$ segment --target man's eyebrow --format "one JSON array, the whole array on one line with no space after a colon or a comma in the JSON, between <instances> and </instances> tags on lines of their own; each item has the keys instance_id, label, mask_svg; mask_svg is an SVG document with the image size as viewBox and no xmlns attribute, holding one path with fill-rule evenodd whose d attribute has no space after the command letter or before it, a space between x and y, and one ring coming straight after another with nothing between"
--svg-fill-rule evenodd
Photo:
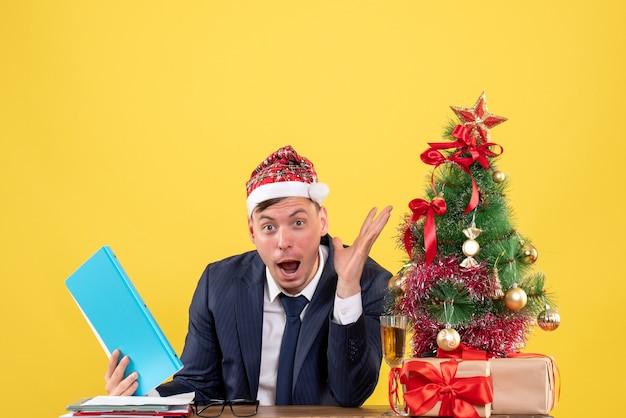
<instances>
[{"instance_id":1,"label":"man's eyebrow","mask_svg":"<svg viewBox=\"0 0 626 418\"><path fill-rule=\"evenodd\" d=\"M274 218L268 215L265 215L264 212L260 212L259 215L258 220L274 220Z\"/></svg>"},{"instance_id":2,"label":"man's eyebrow","mask_svg":"<svg viewBox=\"0 0 626 418\"><path fill-rule=\"evenodd\" d=\"M296 216L302 213L306 214L306 210L303 208L298 208L288 215L289 218ZM266 212L260 212L259 214L259 218L257 219L261 220L263 219L266 220L274 220L276 219L271 216L264 213Z\"/></svg>"},{"instance_id":3,"label":"man's eyebrow","mask_svg":"<svg viewBox=\"0 0 626 418\"><path fill-rule=\"evenodd\" d=\"M289 217L293 217L302 213L305 213L306 215L306 210L302 208L299 208L295 210L289 215Z\"/></svg>"}]
</instances>

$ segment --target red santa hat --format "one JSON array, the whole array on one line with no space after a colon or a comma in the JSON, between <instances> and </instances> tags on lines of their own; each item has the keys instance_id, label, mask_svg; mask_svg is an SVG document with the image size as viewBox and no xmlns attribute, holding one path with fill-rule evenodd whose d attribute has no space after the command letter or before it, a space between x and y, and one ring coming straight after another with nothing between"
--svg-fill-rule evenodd
<instances>
[{"instance_id":1,"label":"red santa hat","mask_svg":"<svg viewBox=\"0 0 626 418\"><path fill-rule=\"evenodd\" d=\"M320 204L328 195L329 189L326 184L318 182L317 175L311 161L299 155L291 146L286 145L270 155L253 171L249 180L246 184L248 217L257 205L267 199L286 197L306 197Z\"/></svg>"}]
</instances>

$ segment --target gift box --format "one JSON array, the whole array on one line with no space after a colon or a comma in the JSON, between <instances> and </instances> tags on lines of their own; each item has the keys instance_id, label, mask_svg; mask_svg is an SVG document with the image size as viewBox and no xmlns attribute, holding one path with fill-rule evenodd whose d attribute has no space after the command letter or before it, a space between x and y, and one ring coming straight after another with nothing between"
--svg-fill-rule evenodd
<instances>
[{"instance_id":1,"label":"gift box","mask_svg":"<svg viewBox=\"0 0 626 418\"><path fill-rule=\"evenodd\" d=\"M489 359L493 384L493 402L491 406L492 414L546 414L555 407L556 401L555 375L556 367L554 360L547 356L529 354L511 358L495 358Z\"/></svg>"},{"instance_id":2,"label":"gift box","mask_svg":"<svg viewBox=\"0 0 626 418\"><path fill-rule=\"evenodd\" d=\"M489 362L485 360L465 360L438 358L412 358L404 361L403 365L399 372L402 386L406 412L410 415L429 416L453 416L459 418L467 418L490 417L493 390L492 385Z\"/></svg>"}]
</instances>

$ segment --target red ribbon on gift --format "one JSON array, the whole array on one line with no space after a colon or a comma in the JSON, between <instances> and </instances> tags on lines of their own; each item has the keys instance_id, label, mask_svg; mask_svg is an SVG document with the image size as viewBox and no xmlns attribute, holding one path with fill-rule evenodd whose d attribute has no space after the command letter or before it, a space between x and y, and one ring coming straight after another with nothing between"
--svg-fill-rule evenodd
<instances>
[{"instance_id":1,"label":"red ribbon on gift","mask_svg":"<svg viewBox=\"0 0 626 418\"><path fill-rule=\"evenodd\" d=\"M457 378L456 374L459 362L454 359L440 363L439 369L431 363L419 361L406 362L402 368L400 380L407 389L404 394L405 405L410 409L412 416L420 415L434 408L437 402L441 401L439 416L453 416L459 418L476 418L480 417L473 405L485 406L493 401L493 392L491 376L477 376Z\"/></svg>"},{"instance_id":2,"label":"red ribbon on gift","mask_svg":"<svg viewBox=\"0 0 626 418\"><path fill-rule=\"evenodd\" d=\"M404 244L409 257L412 258L411 225L426 215L424 227L424 241L426 256L426 263L429 265L437 254L437 247L436 230L434 216L446 213L446 201L437 195L431 202L421 199L414 199L408 204L412 214L406 229L404 237Z\"/></svg>"},{"instance_id":3,"label":"red ribbon on gift","mask_svg":"<svg viewBox=\"0 0 626 418\"><path fill-rule=\"evenodd\" d=\"M503 148L498 144L490 142L478 144L475 138L465 126L457 125L451 135L458 140L451 142L429 143L431 147L422 153L420 157L424 163L435 166L435 168L441 164L448 162L454 163L471 177L472 185L472 194L464 213L467 214L478 205L479 199L478 189L474 177L469 168L476 160L483 168L488 169L490 165L487 157L494 157L499 155L503 152ZM447 157L442 154L440 150L448 149L457 148L459 149L451 155ZM434 191L434 168L431 177L431 186ZM499 148L499 152L495 152L491 150L492 145Z\"/></svg>"},{"instance_id":4,"label":"red ribbon on gift","mask_svg":"<svg viewBox=\"0 0 626 418\"><path fill-rule=\"evenodd\" d=\"M391 408L397 416L403 414L396 408L399 403L398 380L399 374L401 370L400 368L391 368L388 381L388 389L389 403Z\"/></svg>"},{"instance_id":5,"label":"red ribbon on gift","mask_svg":"<svg viewBox=\"0 0 626 418\"><path fill-rule=\"evenodd\" d=\"M436 356L438 358L451 358L467 360L486 360L490 357L496 357L493 355L489 355L486 351L473 348L471 348L462 343L460 343L458 347L453 350L447 351L438 348Z\"/></svg>"}]
</instances>

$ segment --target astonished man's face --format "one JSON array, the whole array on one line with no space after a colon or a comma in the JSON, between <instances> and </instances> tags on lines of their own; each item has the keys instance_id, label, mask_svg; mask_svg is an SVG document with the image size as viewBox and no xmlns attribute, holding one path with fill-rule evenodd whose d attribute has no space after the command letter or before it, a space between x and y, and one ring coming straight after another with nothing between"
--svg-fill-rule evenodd
<instances>
[{"instance_id":1,"label":"astonished man's face","mask_svg":"<svg viewBox=\"0 0 626 418\"><path fill-rule=\"evenodd\" d=\"M287 197L261 211L254 210L248 221L250 238L255 245L259 254L275 280L286 292L296 294L302 291L311 281L319 266L319 248L320 238L326 234L328 229L328 219L326 209L318 206L309 199L304 197Z\"/></svg>"}]
</instances>

